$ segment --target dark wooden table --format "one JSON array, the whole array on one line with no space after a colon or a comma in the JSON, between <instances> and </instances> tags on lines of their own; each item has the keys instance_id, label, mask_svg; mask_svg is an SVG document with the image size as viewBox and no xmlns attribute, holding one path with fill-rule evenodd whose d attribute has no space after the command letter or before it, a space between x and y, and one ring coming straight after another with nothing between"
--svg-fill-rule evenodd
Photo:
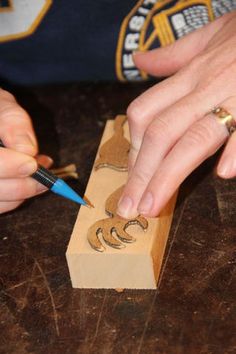
<instances>
[{"instance_id":1,"label":"dark wooden table","mask_svg":"<svg viewBox=\"0 0 236 354\"><path fill-rule=\"evenodd\" d=\"M16 211L0 216L0 353L14 354L99 353L149 354L236 353L236 267L235 246L236 226L235 181L222 181L213 175L217 156L208 161L190 176L181 188L157 291L125 291L121 293L111 290L86 290L72 289L65 258L66 249L78 210L76 205L50 193L29 201ZM23 89L16 89L15 93L21 103L32 115L40 143L40 151L52 155L57 166L73 162L78 166L80 179L79 192L84 191L106 120L119 113L124 113L129 102L146 88L148 84L132 85L108 84L73 84L69 85ZM75 188L78 184L72 181L71 186Z\"/></svg>"}]
</instances>

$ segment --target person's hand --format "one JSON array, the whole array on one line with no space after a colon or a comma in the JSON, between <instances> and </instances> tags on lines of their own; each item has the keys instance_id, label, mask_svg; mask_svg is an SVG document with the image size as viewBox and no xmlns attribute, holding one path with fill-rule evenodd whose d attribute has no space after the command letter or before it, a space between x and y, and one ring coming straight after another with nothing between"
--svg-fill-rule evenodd
<instances>
[{"instance_id":1,"label":"person's hand","mask_svg":"<svg viewBox=\"0 0 236 354\"><path fill-rule=\"evenodd\" d=\"M12 95L8 92L0 89L0 138L6 148L0 148L0 214L11 210L17 207L26 199L47 190L46 188L28 176L35 172L37 168L37 162L45 166L43 167L49 167L52 163L52 159L45 155L37 155L38 150L36 137L35 136L30 118L24 109L20 107Z\"/></svg>"},{"instance_id":2,"label":"person's hand","mask_svg":"<svg viewBox=\"0 0 236 354\"><path fill-rule=\"evenodd\" d=\"M118 214L126 218L132 217L138 214L152 217L158 215L164 206L184 179L200 164L217 150L228 139L228 132L225 125L219 123L216 118L211 112L214 107L221 106L236 118L236 13L233 12L196 31L167 47L158 49L145 53L135 53L134 58L137 67L153 75L162 76L174 75L151 88L131 103L127 112L131 138L131 149L129 159L129 177L122 196L118 205ZM224 178L230 178L236 176L236 132L229 139L217 167L217 174Z\"/></svg>"}]
</instances>

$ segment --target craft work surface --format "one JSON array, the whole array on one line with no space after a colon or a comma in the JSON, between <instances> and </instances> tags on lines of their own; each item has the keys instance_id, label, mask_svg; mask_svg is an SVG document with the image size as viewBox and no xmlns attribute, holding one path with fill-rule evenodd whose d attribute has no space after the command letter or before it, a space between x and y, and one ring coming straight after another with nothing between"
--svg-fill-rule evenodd
<instances>
[{"instance_id":1,"label":"craft work surface","mask_svg":"<svg viewBox=\"0 0 236 354\"><path fill-rule=\"evenodd\" d=\"M93 249L88 241L88 231L93 232L95 238L99 230L91 226L95 223L96 225L99 220L103 221L99 228L106 228L106 222L110 229L101 231L108 233L110 237L115 237L109 232L117 226L106 213L105 206L107 201L117 189L124 185L127 179L127 172L115 170L114 168L103 167L97 170L93 169L85 193L86 197L91 200L95 207L93 209L81 208L71 237L67 252L67 259L73 287L78 288L117 288L140 289L155 289L156 287L165 248L172 219L172 212L174 208L176 198L174 197L158 218L149 218L146 232L137 225L129 226L129 234L135 236L136 241L131 243L122 244L117 238L113 240L123 247L122 249L112 247L104 244L105 251L101 253ZM115 127L120 116L114 120L109 120L106 125L95 163L100 160L100 153L114 135ZM127 122L124 126L124 136L129 139L128 127ZM109 148L113 150L113 144L118 144L122 141L114 141ZM123 155L118 146L116 146L116 153ZM128 148L123 154L127 154Z\"/></svg>"},{"instance_id":2,"label":"craft work surface","mask_svg":"<svg viewBox=\"0 0 236 354\"><path fill-rule=\"evenodd\" d=\"M113 290L77 289L72 288L65 256L66 250L78 212L78 206L49 192L24 204L19 210L0 216L0 354L7 354L201 354L232 354L236 352L236 300L236 263L235 246L236 224L236 195L235 180L223 181L215 177L213 170L219 154L205 163L186 180L180 189L157 290L126 290L120 293ZM148 84L132 85L110 84L98 84L65 85L14 90L19 101L29 112L33 118L40 144L40 151L51 155L55 161L55 168L74 163L78 169L79 180L66 181L83 195L87 184L106 121L119 113L125 113L128 103L147 88Z\"/></svg>"}]
</instances>

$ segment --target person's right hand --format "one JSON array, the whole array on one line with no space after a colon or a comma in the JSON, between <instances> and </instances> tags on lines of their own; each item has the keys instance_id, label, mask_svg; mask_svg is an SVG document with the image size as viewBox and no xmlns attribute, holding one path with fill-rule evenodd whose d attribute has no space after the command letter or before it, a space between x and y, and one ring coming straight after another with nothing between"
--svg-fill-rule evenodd
<instances>
[{"instance_id":1,"label":"person's right hand","mask_svg":"<svg viewBox=\"0 0 236 354\"><path fill-rule=\"evenodd\" d=\"M0 88L0 138L6 148L0 148L0 214L16 208L26 199L41 193L48 189L28 176L32 175L37 169L38 162L47 168L52 164L52 159L45 155L37 155L38 151L37 141L30 118L26 111L18 104L12 94Z\"/></svg>"}]
</instances>

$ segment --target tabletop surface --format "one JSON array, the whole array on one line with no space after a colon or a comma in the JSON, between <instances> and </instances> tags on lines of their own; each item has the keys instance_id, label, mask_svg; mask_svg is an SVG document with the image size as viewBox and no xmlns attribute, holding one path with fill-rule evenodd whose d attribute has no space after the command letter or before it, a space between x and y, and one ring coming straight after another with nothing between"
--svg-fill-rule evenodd
<instances>
[{"instance_id":1,"label":"tabletop surface","mask_svg":"<svg viewBox=\"0 0 236 354\"><path fill-rule=\"evenodd\" d=\"M78 353L87 354L94 353L155 354L236 353L236 308L235 304L236 284L236 264L235 242L236 228L235 181L223 181L215 176L214 169L218 156L214 156L197 169L181 186L157 290L127 290L119 293L114 290L89 290L72 289L65 257L66 250L78 210L78 206L51 193L30 200L17 210L0 216L0 354ZM129 85L103 83L105 84L75 84L13 90L19 101L32 116L40 145L40 152L48 154L54 158L55 166L61 166L75 162L79 172L79 183L71 180L70 184L82 194L86 186L106 120L120 113L124 113L129 102L147 88L149 84Z\"/></svg>"}]
</instances>

